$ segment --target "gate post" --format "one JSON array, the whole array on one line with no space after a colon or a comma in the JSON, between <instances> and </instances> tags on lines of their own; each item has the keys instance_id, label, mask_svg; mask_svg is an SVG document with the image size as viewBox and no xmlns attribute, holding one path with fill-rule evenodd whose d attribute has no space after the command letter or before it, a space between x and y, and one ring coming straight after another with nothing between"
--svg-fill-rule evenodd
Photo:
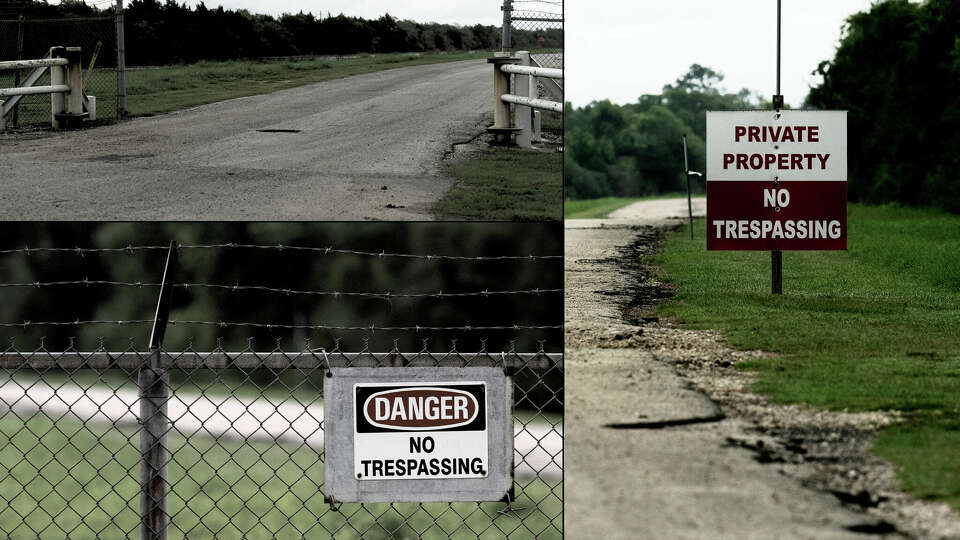
<instances>
[{"instance_id":1,"label":"gate post","mask_svg":"<svg viewBox=\"0 0 960 540\"><path fill-rule=\"evenodd\" d=\"M513 134L520 130L514 127L511 118L510 104L503 101L502 96L510 93L510 74L502 71L501 66L508 64L517 64L521 62L519 58L504 56L496 56L487 60L494 66L494 125L487 130L495 136L498 143L509 143Z\"/></svg>"},{"instance_id":2,"label":"gate post","mask_svg":"<svg viewBox=\"0 0 960 540\"><path fill-rule=\"evenodd\" d=\"M65 112L65 104L64 93L51 93L51 124L53 129L60 129L60 123L58 116ZM52 86L64 85L66 77L64 66L50 66L50 77ZM50 52L50 58L63 58L67 55L64 47L51 47Z\"/></svg>"},{"instance_id":3,"label":"gate post","mask_svg":"<svg viewBox=\"0 0 960 540\"><path fill-rule=\"evenodd\" d=\"M66 84L70 87L70 91L67 97L67 113L73 115L82 115L83 111L83 70L81 60L81 47L66 47L66 55L69 62L66 68L67 73L66 78Z\"/></svg>"},{"instance_id":4,"label":"gate post","mask_svg":"<svg viewBox=\"0 0 960 540\"><path fill-rule=\"evenodd\" d=\"M517 126L520 130L517 136L517 145L523 147L531 147L533 139L533 108L521 105L515 105L515 111L517 122ZM536 79L531 75L521 75L517 74L515 77L516 85L515 94L521 96L536 97ZM519 65L528 67L531 65L530 54L528 51L518 51L515 56L520 60Z\"/></svg>"}]
</instances>

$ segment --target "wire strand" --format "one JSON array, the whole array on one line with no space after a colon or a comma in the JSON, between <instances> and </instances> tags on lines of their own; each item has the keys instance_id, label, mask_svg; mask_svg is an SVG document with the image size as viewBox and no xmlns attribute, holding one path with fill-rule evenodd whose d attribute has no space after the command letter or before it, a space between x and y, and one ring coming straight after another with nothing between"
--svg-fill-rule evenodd
<instances>
[{"instance_id":1,"label":"wire strand","mask_svg":"<svg viewBox=\"0 0 960 540\"><path fill-rule=\"evenodd\" d=\"M334 297L354 297L383 299L406 298L448 298L551 294L562 293L563 289L492 290L448 293L441 291L430 293L357 292L302 290L255 285L196 283L175 283L173 287L182 289L201 288L235 291L256 291L291 295ZM162 283L150 282L130 282L103 280L91 280L86 279L44 282L26 282L0 283L0 288L37 288L67 286L114 286L142 288L146 287L153 288L160 287Z\"/></svg>"},{"instance_id":2,"label":"wire strand","mask_svg":"<svg viewBox=\"0 0 960 540\"><path fill-rule=\"evenodd\" d=\"M396 253L383 251L379 252L310 246L270 245L227 243L219 244L198 244L194 245L178 244L177 248L181 250L228 249L239 249L310 252L326 255L349 255L380 258L399 258L425 260L488 261L517 260L555 260L562 259L563 255L533 255L463 256L457 255ZM66 253L72 253L82 256L86 254L133 253L141 251L150 251L167 250L170 246L158 245L129 245L124 247L112 248L64 248L44 247L34 248L28 247L0 250L0 254Z\"/></svg>"},{"instance_id":3,"label":"wire strand","mask_svg":"<svg viewBox=\"0 0 960 540\"><path fill-rule=\"evenodd\" d=\"M368 332L385 331L490 331L513 330L556 330L561 329L563 325L523 325L519 324L494 326L423 326L419 325L407 326L340 326L305 324L276 324L240 322L185 320L169 320L168 324L172 326L181 325L195 325L225 327L240 327L274 329L334 330L341 331L364 331ZM0 327L9 328L22 328L48 326L53 326L120 325L152 324L155 320L149 319L138 320L86 320L64 321L25 321L21 323L0 323Z\"/></svg>"}]
</instances>

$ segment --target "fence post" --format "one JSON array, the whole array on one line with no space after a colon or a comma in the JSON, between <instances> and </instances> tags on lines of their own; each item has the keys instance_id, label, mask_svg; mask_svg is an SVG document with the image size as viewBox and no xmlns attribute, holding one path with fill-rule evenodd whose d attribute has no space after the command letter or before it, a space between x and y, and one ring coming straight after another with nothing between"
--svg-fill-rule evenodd
<instances>
[{"instance_id":1,"label":"fence post","mask_svg":"<svg viewBox=\"0 0 960 540\"><path fill-rule=\"evenodd\" d=\"M520 105L515 105L515 112L517 120L517 126L520 130L517 136L517 145L523 147L531 147L533 139L533 108ZM514 91L516 95L522 96L535 97L536 85L536 80L533 76L516 74L515 77L516 87ZM520 59L519 65L524 66L531 66L530 55L529 51L518 51L515 56Z\"/></svg>"},{"instance_id":2,"label":"fence post","mask_svg":"<svg viewBox=\"0 0 960 540\"><path fill-rule=\"evenodd\" d=\"M16 60L23 60L24 27L24 16L20 15L18 19L17 56ZM14 107L11 118L13 125L18 125L19 102ZM15 70L15 76L14 87L19 87L21 82L20 75L20 70Z\"/></svg>"},{"instance_id":3,"label":"fence post","mask_svg":"<svg viewBox=\"0 0 960 540\"><path fill-rule=\"evenodd\" d=\"M508 54L512 47L512 0L504 0L502 8L503 13L502 40L502 51L504 54Z\"/></svg>"},{"instance_id":4,"label":"fence post","mask_svg":"<svg viewBox=\"0 0 960 540\"><path fill-rule=\"evenodd\" d=\"M117 59L117 68L118 72L117 81L117 115L119 119L127 114L126 95L125 72L125 47L124 24L124 15L123 0L117 0L116 9L116 37Z\"/></svg>"},{"instance_id":5,"label":"fence post","mask_svg":"<svg viewBox=\"0 0 960 540\"><path fill-rule=\"evenodd\" d=\"M166 435L170 425L167 410L169 380L168 375L162 364L162 343L170 312L172 287L178 256L176 242L171 242L167 257L149 346L150 355L146 365L140 367L138 380L140 395L140 420L142 425L140 436L141 465L140 470L141 489L140 500L141 521L140 534L141 540L167 540L167 446Z\"/></svg>"}]
</instances>

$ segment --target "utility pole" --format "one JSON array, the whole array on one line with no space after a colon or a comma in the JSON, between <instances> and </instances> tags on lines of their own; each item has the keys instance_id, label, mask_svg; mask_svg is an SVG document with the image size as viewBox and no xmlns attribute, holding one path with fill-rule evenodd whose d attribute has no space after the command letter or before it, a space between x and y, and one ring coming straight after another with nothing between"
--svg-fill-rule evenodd
<instances>
[{"instance_id":1,"label":"utility pole","mask_svg":"<svg viewBox=\"0 0 960 540\"><path fill-rule=\"evenodd\" d=\"M116 5L116 32L117 68L118 72L117 85L118 107L117 115L121 118L127 114L126 94L125 71L126 64L125 59L124 15L124 11L123 0L117 0Z\"/></svg>"}]
</instances>

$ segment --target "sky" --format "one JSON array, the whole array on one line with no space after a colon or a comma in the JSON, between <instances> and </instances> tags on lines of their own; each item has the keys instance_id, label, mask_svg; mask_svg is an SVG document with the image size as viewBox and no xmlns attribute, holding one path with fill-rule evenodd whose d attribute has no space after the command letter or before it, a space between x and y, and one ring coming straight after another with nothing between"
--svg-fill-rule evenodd
<instances>
[{"instance_id":1,"label":"sky","mask_svg":"<svg viewBox=\"0 0 960 540\"><path fill-rule=\"evenodd\" d=\"M745 0L729 1L707 0L606 0L602 1L567 0L565 6L565 99L578 106L605 99L620 104L635 102L640 95L660 93L664 85L674 82L693 62L707 66L726 75L722 86L733 93L745 87L769 98L776 91L776 0ZM782 0L781 92L788 104L799 106L818 79L811 74L821 62L832 58L839 40L844 20L853 13L869 9L871 0Z\"/></svg>"}]
</instances>

